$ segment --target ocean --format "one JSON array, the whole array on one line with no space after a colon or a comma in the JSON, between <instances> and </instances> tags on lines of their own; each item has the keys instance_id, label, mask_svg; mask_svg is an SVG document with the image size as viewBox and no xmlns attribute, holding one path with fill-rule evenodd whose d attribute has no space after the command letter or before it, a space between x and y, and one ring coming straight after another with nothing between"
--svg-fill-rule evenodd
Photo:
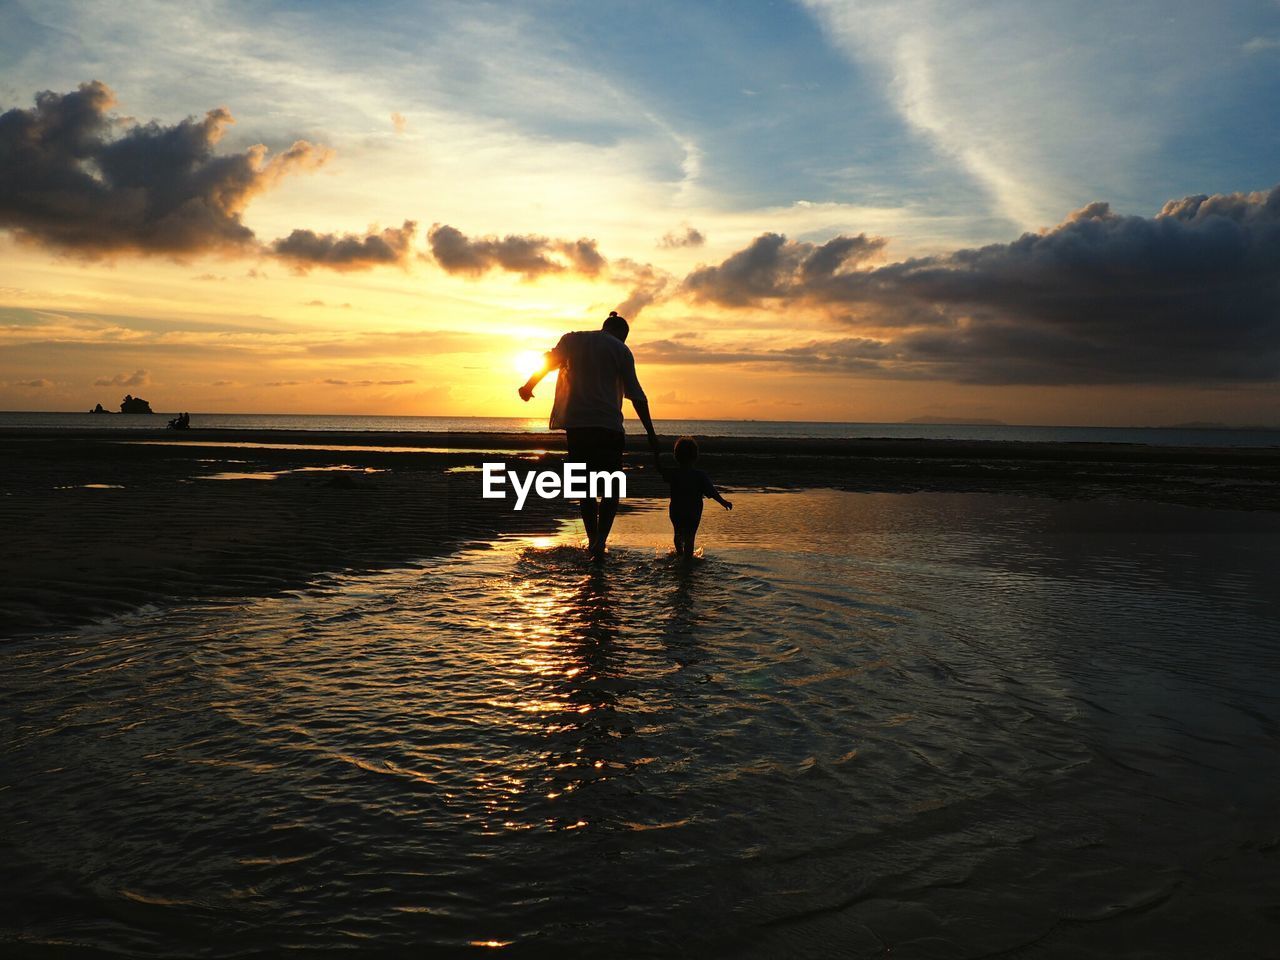
<instances>
[{"instance_id":1,"label":"ocean","mask_svg":"<svg viewBox=\"0 0 1280 960\"><path fill-rule=\"evenodd\" d=\"M664 435L821 439L893 438L955 440L1093 443L1128 443L1163 446L1250 448L1280 447L1280 429L1241 429L1193 427L1118 427L884 423L848 423L750 420L657 420L654 425ZM191 421L193 429L384 432L456 432L549 433L545 418L358 416L194 413ZM162 430L175 412L149 415L102 415L36 412L0 412L0 429L87 430L106 429ZM628 432L643 432L638 420L626 420Z\"/></svg>"},{"instance_id":2,"label":"ocean","mask_svg":"<svg viewBox=\"0 0 1280 960\"><path fill-rule=\"evenodd\" d=\"M585 561L576 523L549 537L505 537L437 559L375 574L327 577L283 595L159 607L10 645L0 667L7 721L0 751L0 817L6 825L2 934L37 955L669 957L1039 956L1067 958L1261 956L1274 949L1280 678L1280 520L1273 514L965 493L868 494L819 491L735 494L732 514L708 504L701 559L685 564L668 555L669 527L661 505L622 514L604 567Z\"/></svg>"}]
</instances>

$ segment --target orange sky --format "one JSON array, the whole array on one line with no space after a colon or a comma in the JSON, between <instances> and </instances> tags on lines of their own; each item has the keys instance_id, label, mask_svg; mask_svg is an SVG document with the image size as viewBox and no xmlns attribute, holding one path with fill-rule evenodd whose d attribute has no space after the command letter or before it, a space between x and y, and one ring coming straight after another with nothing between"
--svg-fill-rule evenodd
<instances>
[{"instance_id":1,"label":"orange sky","mask_svg":"<svg viewBox=\"0 0 1280 960\"><path fill-rule=\"evenodd\" d=\"M611 308L629 313L638 368L657 418L897 421L921 417L1115 425L1217 421L1251 425L1279 420L1273 276L1262 269L1273 214L1249 144L1240 145L1210 174L1159 153L1150 109L1112 102L1103 73L1157 98L1183 81L1137 74L1133 56L1157 57L1222 31L1220 70L1246 92L1219 107L1243 110L1265 83L1256 23L1166 24L1133 49L1107 49L1097 62L1042 61L1036 31L1061 32L1049 7L1022 23L1028 34L984 38L986 74L966 52L973 36L881 5L852 20L834 0L759 8L771 25L680 19L679 7L593 24L593 42L620 45L609 55L583 57L578 23L513 7L509 23L446 4L424 21L388 26L321 4L303 15L243 10L244 24L198 10L180 24L161 25L140 8L92 4L94 16L15 7L11 59L0 74L0 188L0 409L79 411L139 394L161 411L544 417L551 391L525 406L515 394L526 363L568 330L596 328ZM718 40L716 63L672 62L662 46L622 44L629 29L674 39L677 28ZM1224 281L1207 244L1230 229L1237 273ZM1187 281L1187 250L1212 266L1177 299L1167 293ZM62 122L82 123L88 149L57 133ZM1121 129L1151 137L1147 153L1110 135ZM1217 203L1159 206L1201 188ZM1111 284L1147 272L1141 290ZM1024 84L1021 94L999 79L1006 68ZM1141 239L1170 235L1174 253ZM93 104L68 122L69 103Z\"/></svg>"}]
</instances>

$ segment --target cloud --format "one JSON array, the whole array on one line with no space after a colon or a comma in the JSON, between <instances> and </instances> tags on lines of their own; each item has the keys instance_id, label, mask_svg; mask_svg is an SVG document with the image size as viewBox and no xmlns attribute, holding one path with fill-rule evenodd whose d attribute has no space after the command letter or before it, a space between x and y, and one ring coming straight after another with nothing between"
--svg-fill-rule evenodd
<instances>
[{"instance_id":1,"label":"cloud","mask_svg":"<svg viewBox=\"0 0 1280 960\"><path fill-rule=\"evenodd\" d=\"M675 340L662 340L636 345L635 350L641 362L663 365L750 364L770 365L795 370L868 373L905 374L904 370L894 368L885 362L900 359L891 344L874 339L846 337L827 341L814 340L804 344L782 347L763 348L755 346L709 348Z\"/></svg>"},{"instance_id":2,"label":"cloud","mask_svg":"<svg viewBox=\"0 0 1280 960\"><path fill-rule=\"evenodd\" d=\"M110 378L101 377L94 380L92 385L100 387L113 386L138 387L150 385L150 376L148 370L140 369L131 374L117 374Z\"/></svg>"},{"instance_id":3,"label":"cloud","mask_svg":"<svg viewBox=\"0 0 1280 960\"><path fill-rule=\"evenodd\" d=\"M413 331L370 331L340 337L331 341L308 343L306 353L313 356L349 358L354 357L371 357L400 358L414 355L485 354L492 350L492 337L481 333L440 330L417 330Z\"/></svg>"},{"instance_id":4,"label":"cloud","mask_svg":"<svg viewBox=\"0 0 1280 960\"><path fill-rule=\"evenodd\" d=\"M855 237L839 236L821 245L790 241L780 234L766 233L716 266L702 266L687 276L682 285L682 292L693 299L728 306L749 306L766 299L794 299L814 296L823 284L830 283L839 276L837 272L857 265L879 252L887 242L884 238L859 235Z\"/></svg>"},{"instance_id":5,"label":"cloud","mask_svg":"<svg viewBox=\"0 0 1280 960\"><path fill-rule=\"evenodd\" d=\"M590 277L596 276L606 267L606 260L598 251L596 241L587 239L572 241L559 240L533 235L515 235L469 238L455 227L436 223L429 232L428 239L435 261L448 273L475 277L496 269L523 275L528 281L546 274L571 272Z\"/></svg>"},{"instance_id":6,"label":"cloud","mask_svg":"<svg viewBox=\"0 0 1280 960\"><path fill-rule=\"evenodd\" d=\"M375 227L363 236L355 234L321 234L305 229L295 229L288 237L276 240L271 246L271 251L299 273L305 273L314 267L321 266L340 271L358 270L385 264L403 264L407 262L417 227L414 221L405 221L402 227L379 230Z\"/></svg>"},{"instance_id":7,"label":"cloud","mask_svg":"<svg viewBox=\"0 0 1280 960\"><path fill-rule=\"evenodd\" d=\"M658 245L663 248L681 248L702 246L705 242L706 238L702 232L686 224L682 232L671 231L664 235Z\"/></svg>"},{"instance_id":8,"label":"cloud","mask_svg":"<svg viewBox=\"0 0 1280 960\"><path fill-rule=\"evenodd\" d=\"M662 297L672 286L673 278L670 274L648 264L641 264L626 258L615 262L613 276L614 281L630 284L632 288L628 296L616 309L622 316L633 319L639 315L643 309Z\"/></svg>"},{"instance_id":9,"label":"cloud","mask_svg":"<svg viewBox=\"0 0 1280 960\"><path fill-rule=\"evenodd\" d=\"M1267 192L1200 195L1167 202L1155 217L1122 216L1100 201L1078 209L1055 228L1022 236L1015 241L903 261L868 270L828 272L829 259L814 252L783 257L787 244L767 234L717 267L703 268L685 280L689 295L736 307L770 297L819 306L838 321L888 337L869 353L855 354L853 360L874 359L885 371L964 382L1028 384L1262 382L1280 380L1280 186Z\"/></svg>"},{"instance_id":10,"label":"cloud","mask_svg":"<svg viewBox=\"0 0 1280 960\"><path fill-rule=\"evenodd\" d=\"M280 380L278 381L269 381L264 383L265 386L270 387L283 387L301 385L302 381L294 380Z\"/></svg>"},{"instance_id":11,"label":"cloud","mask_svg":"<svg viewBox=\"0 0 1280 960\"><path fill-rule=\"evenodd\" d=\"M46 378L38 378L36 379L13 381L12 386L35 389L41 389L54 386L54 381Z\"/></svg>"},{"instance_id":12,"label":"cloud","mask_svg":"<svg viewBox=\"0 0 1280 960\"><path fill-rule=\"evenodd\" d=\"M283 153L269 159L266 146L255 145L240 153L216 155L213 150L233 116L222 106L168 127L155 121L132 125L109 114L116 101L110 87L93 80L66 94L45 91L36 95L34 109L12 109L0 115L0 226L27 240L92 256L126 251L145 254L181 255L212 251L243 252L256 246L253 232L240 219L250 200L293 171L316 168L329 157L328 151L300 140Z\"/></svg>"},{"instance_id":13,"label":"cloud","mask_svg":"<svg viewBox=\"0 0 1280 960\"><path fill-rule=\"evenodd\" d=\"M318 382L328 385L350 387L393 386L412 385L415 381L411 379L395 380L351 380L332 378L326 378Z\"/></svg>"},{"instance_id":14,"label":"cloud","mask_svg":"<svg viewBox=\"0 0 1280 960\"><path fill-rule=\"evenodd\" d=\"M1258 36L1250 39L1242 45L1242 49L1245 54L1251 55L1273 51L1280 50L1280 39Z\"/></svg>"},{"instance_id":15,"label":"cloud","mask_svg":"<svg viewBox=\"0 0 1280 960\"><path fill-rule=\"evenodd\" d=\"M570 273L596 279L607 271L609 280L630 285L632 290L616 310L624 316L633 318L667 291L671 284L671 276L655 267L625 258L610 263L599 251L597 241L589 239L570 241L533 235L490 236L470 238L454 227L436 223L427 234L434 259L449 274L478 277L496 269L519 274L529 281L544 275Z\"/></svg>"},{"instance_id":16,"label":"cloud","mask_svg":"<svg viewBox=\"0 0 1280 960\"><path fill-rule=\"evenodd\" d=\"M391 112L390 117L394 129L397 134L402 134L406 132L408 124L407 118L398 112Z\"/></svg>"}]
</instances>

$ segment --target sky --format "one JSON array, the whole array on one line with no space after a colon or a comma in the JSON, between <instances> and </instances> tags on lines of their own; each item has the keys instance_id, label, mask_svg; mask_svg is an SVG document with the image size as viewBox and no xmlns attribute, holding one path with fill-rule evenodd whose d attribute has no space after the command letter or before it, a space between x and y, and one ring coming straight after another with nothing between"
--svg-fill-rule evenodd
<instances>
[{"instance_id":1,"label":"sky","mask_svg":"<svg viewBox=\"0 0 1280 960\"><path fill-rule=\"evenodd\" d=\"M1280 1L1094 2L908 0L381 2L80 2L0 0L0 410L80 410L141 395L158 411L545 417L552 390L523 405L515 388L563 331L594 328L615 308L633 322L629 341L656 418L887 421L926 418L1056 424L1280 424Z\"/></svg>"}]
</instances>

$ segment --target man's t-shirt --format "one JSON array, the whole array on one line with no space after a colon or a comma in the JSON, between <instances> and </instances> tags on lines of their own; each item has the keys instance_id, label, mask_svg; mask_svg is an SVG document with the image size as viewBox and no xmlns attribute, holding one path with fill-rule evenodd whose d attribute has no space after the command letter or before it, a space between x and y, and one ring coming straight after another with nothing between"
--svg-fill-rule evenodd
<instances>
[{"instance_id":1,"label":"man's t-shirt","mask_svg":"<svg viewBox=\"0 0 1280 960\"><path fill-rule=\"evenodd\" d=\"M646 399L636 375L633 355L624 343L605 331L579 331L565 334L551 352L552 359L560 366L549 426L553 429L592 427L623 432L622 400L642 401Z\"/></svg>"}]
</instances>

